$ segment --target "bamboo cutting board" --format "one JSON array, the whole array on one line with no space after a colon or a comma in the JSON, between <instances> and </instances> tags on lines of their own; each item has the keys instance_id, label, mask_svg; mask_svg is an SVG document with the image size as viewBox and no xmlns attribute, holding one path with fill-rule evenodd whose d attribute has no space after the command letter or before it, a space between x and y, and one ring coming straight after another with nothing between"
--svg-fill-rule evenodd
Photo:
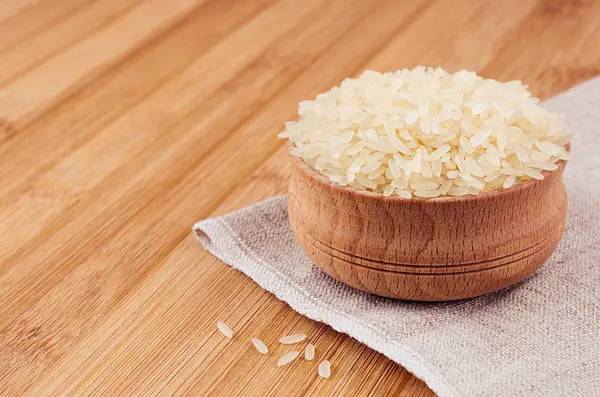
<instances>
[{"instance_id":1,"label":"bamboo cutting board","mask_svg":"<svg viewBox=\"0 0 600 397\"><path fill-rule=\"evenodd\" d=\"M500 80L520 79L530 84L532 91L543 99L600 73L600 1L500 0L493 1L323 0L0 0L0 307L0 395L192 395L292 396L307 395L432 395L425 385L399 366L348 337L301 316L248 279L207 254L191 234L192 223L286 191L290 171L282 141L275 138L286 120L295 118L296 104L369 67L382 71L425 64L449 69L467 68ZM332 376L327 380L317 378L317 361L276 368L275 363L284 350L275 341L291 332L305 332L332 364ZM236 338L226 342L215 329L216 321L225 321L236 330ZM258 356L248 341L258 335L272 348L269 356Z\"/></svg>"}]
</instances>

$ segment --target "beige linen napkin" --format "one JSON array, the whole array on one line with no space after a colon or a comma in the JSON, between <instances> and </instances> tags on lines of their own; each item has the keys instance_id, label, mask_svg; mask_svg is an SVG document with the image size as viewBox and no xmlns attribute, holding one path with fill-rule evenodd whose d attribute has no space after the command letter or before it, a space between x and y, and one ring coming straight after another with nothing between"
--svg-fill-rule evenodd
<instances>
[{"instance_id":1,"label":"beige linen napkin","mask_svg":"<svg viewBox=\"0 0 600 397\"><path fill-rule=\"evenodd\" d=\"M548 108L565 114L570 131L576 134L572 147L572 156L565 173L569 202L568 221L563 239L556 252L539 272L518 285L491 295L470 300L438 304L411 303L379 297L355 290L331 278L312 265L295 241L288 224L286 197L280 196L218 218L197 223L194 230L208 250L223 261L241 271L303 315L328 324L389 357L425 381L432 390L442 397L501 396L600 396L600 78L596 78L545 102Z\"/></svg>"}]
</instances>

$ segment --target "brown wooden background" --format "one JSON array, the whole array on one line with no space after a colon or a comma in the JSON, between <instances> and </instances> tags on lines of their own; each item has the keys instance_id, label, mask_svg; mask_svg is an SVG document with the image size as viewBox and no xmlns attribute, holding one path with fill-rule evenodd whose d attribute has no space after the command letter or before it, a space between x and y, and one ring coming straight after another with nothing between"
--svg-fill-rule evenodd
<instances>
[{"instance_id":1,"label":"brown wooden background","mask_svg":"<svg viewBox=\"0 0 600 397\"><path fill-rule=\"evenodd\" d=\"M499 0L495 1L335 0L0 0L0 395L239 395L250 396L273 395L433 395L424 385L400 367L348 337L305 318L205 252L191 234L192 223L286 191L289 169L278 133L285 121L295 117L297 101L306 99L369 67L382 71L425 64L456 70L463 67L500 80L519 79L529 83L533 92L544 98L600 73L600 1ZM294 331L306 332L317 347L317 358L330 358L334 369L329 381L316 377L317 362L298 361L285 368L275 369L276 358L288 350L274 342L283 335ZM259 356L248 343L252 336L260 336L271 348L273 355ZM227 321L236 331L236 339L226 342L215 329L217 320Z\"/></svg>"}]
</instances>

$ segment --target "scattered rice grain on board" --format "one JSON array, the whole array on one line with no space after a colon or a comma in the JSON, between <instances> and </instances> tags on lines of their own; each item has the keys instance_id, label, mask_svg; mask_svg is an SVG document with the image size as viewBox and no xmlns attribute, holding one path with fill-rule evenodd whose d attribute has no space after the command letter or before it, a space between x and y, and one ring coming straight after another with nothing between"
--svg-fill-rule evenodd
<instances>
[{"instance_id":1,"label":"scattered rice grain on board","mask_svg":"<svg viewBox=\"0 0 600 397\"><path fill-rule=\"evenodd\" d=\"M319 364L318 370L319 376L323 377L324 378L329 378L331 371L331 365L329 361L325 360Z\"/></svg>"},{"instance_id":2,"label":"scattered rice grain on board","mask_svg":"<svg viewBox=\"0 0 600 397\"><path fill-rule=\"evenodd\" d=\"M301 342L307 337L303 334L292 334L294 335L289 335L281 338L279 341L283 344L295 344Z\"/></svg>"},{"instance_id":3,"label":"scattered rice grain on board","mask_svg":"<svg viewBox=\"0 0 600 397\"><path fill-rule=\"evenodd\" d=\"M305 350L305 359L309 361L313 360L313 359L315 355L315 349L314 345L309 343L306 347Z\"/></svg>"},{"instance_id":4,"label":"scattered rice grain on board","mask_svg":"<svg viewBox=\"0 0 600 397\"><path fill-rule=\"evenodd\" d=\"M231 328L226 324L222 322L218 322L217 325L217 327L222 334L228 338L230 338L231 339L233 335L233 332Z\"/></svg>"},{"instance_id":5,"label":"scattered rice grain on board","mask_svg":"<svg viewBox=\"0 0 600 397\"><path fill-rule=\"evenodd\" d=\"M277 366L280 367L288 364L294 360L298 357L300 353L297 351L292 351L282 356L278 361Z\"/></svg>"},{"instance_id":6,"label":"scattered rice grain on board","mask_svg":"<svg viewBox=\"0 0 600 397\"><path fill-rule=\"evenodd\" d=\"M259 353L264 354L268 353L268 348L260 339L256 338L252 338L251 341Z\"/></svg>"}]
</instances>

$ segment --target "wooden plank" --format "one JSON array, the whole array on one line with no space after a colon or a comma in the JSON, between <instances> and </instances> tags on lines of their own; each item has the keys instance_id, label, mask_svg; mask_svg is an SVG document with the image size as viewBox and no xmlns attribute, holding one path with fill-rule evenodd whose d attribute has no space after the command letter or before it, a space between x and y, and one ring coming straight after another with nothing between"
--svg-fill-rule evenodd
<instances>
[{"instance_id":1,"label":"wooden plank","mask_svg":"<svg viewBox=\"0 0 600 397\"><path fill-rule=\"evenodd\" d=\"M154 115L156 123L166 118L172 118L176 120L192 110L194 105L209 98L220 86L232 78L249 63L253 63L260 56L262 51L276 40L278 33L282 33L281 29L290 30L294 25L277 23L280 11L276 9L267 13L258 20L254 20L233 36L213 48L193 63L170 83L142 102L126 116L128 120L141 120L140 123L146 123L149 114ZM69 128L69 139L65 141L63 132L54 125L51 130L42 127L50 122L43 119L31 137L27 136L22 139L14 139L2 148L0 174L9 169L11 173L21 175L2 187L7 190L14 189L16 184L23 183L23 178L37 171L40 163L38 154L42 147L51 152L46 158L52 160L63 160L65 147L69 149L72 139L75 145L98 131L82 128ZM60 114L65 120L61 128L68 128L68 124L71 120L68 107ZM315 8L312 3L295 14L299 17L307 14ZM270 24L274 27L273 35L266 36L262 34ZM123 141L123 135L109 134L113 141ZM290 9L297 7L286 2L280 8ZM130 131L131 136L137 140L139 136L138 131ZM121 124L120 130L127 129ZM20 170L12 169L16 165ZM209 74L211 79L204 79ZM270 61L276 63L276 58ZM220 65L216 70L214 65ZM266 57L262 62L267 63ZM237 53L232 58L232 53Z\"/></svg>"},{"instance_id":2,"label":"wooden plank","mask_svg":"<svg viewBox=\"0 0 600 397\"><path fill-rule=\"evenodd\" d=\"M11 225L0 237L23 230L32 234L6 238L13 255L2 259L0 282L0 384L14 394L125 394L206 395L243 393L249 395L433 395L425 386L400 367L353 340L305 318L205 252L189 233L192 220L221 213L285 191L289 172L285 149L280 150L262 167L261 163L283 143L274 138L283 121L294 117L296 101L312 96L367 65L387 70L424 61L450 68L464 65L506 79L524 76L538 95L547 96L595 72L600 61L593 45L600 37L597 5L585 3L567 7L546 4L490 2L437 2L425 7L407 8L390 0L366 5L353 3L343 21L337 21L317 54L303 52L320 36L305 26L320 14L321 25L339 15L340 3L318 4L300 18L292 3L278 2L279 11L255 26L250 37L220 42L183 72L182 65L197 55L182 56L181 51L193 51L193 28L172 42L175 48L164 45L177 31L169 32L165 41L147 46L85 90L48 108L48 112L1 147L0 171L7 186L0 211ZM282 334L301 330L308 333L320 352L333 360L333 375L327 382L316 377L316 363L298 362L281 370L274 367L278 355L288 351L275 342ZM247 340L260 334L276 354L262 357L253 351ZM235 340L224 341L213 324L224 319L237 330ZM130 80L153 60L159 61L159 72L148 71L137 83ZM208 4L214 23L226 23L217 1ZM133 91L135 99L110 102L116 93ZM450 36L442 40L426 31L436 25ZM47 147L53 149L38 168L33 159ZM160 61L160 55L179 57L173 62ZM488 17L499 30L479 22ZM149 140L136 140L147 128ZM203 18L197 13L188 23L195 24ZM21 194L28 185L38 194ZM107 110L106 119L94 105ZM162 85L173 74L175 82ZM252 16L254 20L266 17L262 13ZM148 93L151 99L136 103ZM27 152L32 160L20 161Z\"/></svg>"},{"instance_id":3,"label":"wooden plank","mask_svg":"<svg viewBox=\"0 0 600 397\"><path fill-rule=\"evenodd\" d=\"M170 186L176 180L176 172L187 172L195 163L207 140L218 141L208 136L213 130L208 129L202 134L196 133L199 120L212 122L216 116L221 120L233 120L230 112L240 108L239 103L231 101L231 94L241 99L238 93L226 93L218 100L212 98L207 107L184 120L184 115L194 107L189 104L176 104L180 96L189 94L192 70L188 69L189 73L185 73L151 100L142 104L94 137L87 144L63 160L34 186L55 200L53 205L33 200L28 192L19 196L14 205L3 207L7 219L1 226L9 231L11 223L30 219L28 233L38 234L36 245L42 249L36 250L46 260L64 247L51 242L49 251L41 248L43 242L54 233L65 231L67 240L70 233L64 227L73 220L82 217L83 223L79 226L86 229L91 216L106 216L117 224L112 227L120 226L152 197L149 193L160 186L159 182ZM295 25L281 19L281 14L295 7L295 0L289 0L278 4L257 17L249 27L236 33L234 40L221 43L227 47L232 43L239 45L240 40L254 42L254 47L248 47L247 56L226 64L230 51L222 52L223 46L215 47L207 59L224 56L220 76L214 73L212 81L198 80L198 92L210 97L211 89L201 89L233 77L253 58L258 60L263 50L276 40L261 34L266 27L282 33L290 31ZM6 233L3 246L17 248L16 252L1 262L7 266L0 266L6 272L0 279L17 281L8 274L24 274L14 266L16 259L25 260L23 254L31 250L19 243L23 241L19 235ZM255 96L270 92L260 90L269 82L255 79L261 69L250 68L242 81L246 83L248 114L262 102ZM308 8L302 13L296 13L296 23L316 12L318 3ZM125 208L120 204L126 198L138 197L139 202L136 207ZM107 190L100 182L122 185L127 184L128 188L117 191ZM171 129L181 122L180 127L188 132L182 136ZM147 146L139 142L139 131L148 131L145 135ZM264 70L281 70L285 63L273 69L273 65L265 65ZM299 32L305 30L302 25L290 36L303 37ZM160 112L174 106L173 112L166 117ZM210 62L197 65L204 69L215 63ZM84 162L74 170L71 165L80 161ZM16 286L11 282L4 285L11 290ZM98 200L99 194L105 198L100 206ZM289 44L283 43L280 48L285 50ZM190 152L190 147L198 148L197 152ZM264 37L263 46L257 35ZM7 291L0 286L0 295ZM102 175L111 177L103 182ZM26 262L33 265L32 256ZM314 47L308 40L304 45ZM131 137L128 145L124 137ZM121 215L114 219L115 211ZM27 282L32 290L36 286ZM85 200L80 198L86 191ZM125 163L124 169L116 172Z\"/></svg>"},{"instance_id":4,"label":"wooden plank","mask_svg":"<svg viewBox=\"0 0 600 397\"><path fill-rule=\"evenodd\" d=\"M490 63L481 73L501 79L517 79L525 82L536 81L541 83L532 92L543 98L553 95L581 82L600 74L600 52L597 46L590 45L600 37L600 2L550 2L540 1L528 19L523 20L507 32L505 40L495 56L497 62Z\"/></svg>"},{"instance_id":5,"label":"wooden plank","mask_svg":"<svg viewBox=\"0 0 600 397\"><path fill-rule=\"evenodd\" d=\"M506 32L520 23L526 23L527 18L539 0L515 0L484 2L457 2L441 0L436 6L425 11L417 23L413 24L404 35L396 37L385 50L370 62L366 68L383 71L401 68L412 68L420 65L439 66L449 71L465 69L479 72L485 66L492 62L499 46L506 44ZM429 45L414 45L425 42ZM511 10L509 18L507 10ZM440 8L445 11L440 13Z\"/></svg>"},{"instance_id":6,"label":"wooden plank","mask_svg":"<svg viewBox=\"0 0 600 397\"><path fill-rule=\"evenodd\" d=\"M87 140L96 135L117 117L131 110L132 106L144 106L138 102L155 101L156 96L165 96L164 100L155 105L159 110L174 97L166 97L170 93L177 92L177 88L191 85L201 76L201 72L207 73L211 70L205 64L199 69L196 60L209 51L217 42L250 18L271 0L265 0L240 3L227 0L217 2L210 2L197 10L189 23L184 23L174 30L163 40L157 40L148 46L145 51L132 55L124 65L94 81L78 93L73 95L50 113L35 120L24 129L14 132L13 138L0 145L0 177L4 182L0 187L0 195L5 197L35 183L31 176L37 178ZM225 55L221 58L213 57L211 61L225 63ZM161 89L165 82L169 82L168 89ZM179 73L187 79L178 80ZM40 159L39 152L46 152Z\"/></svg>"},{"instance_id":7,"label":"wooden plank","mask_svg":"<svg viewBox=\"0 0 600 397\"><path fill-rule=\"evenodd\" d=\"M27 9L40 4L43 0L21 0L17 2L13 0L0 0L0 22L4 22L5 20L10 18L22 12Z\"/></svg>"},{"instance_id":8,"label":"wooden plank","mask_svg":"<svg viewBox=\"0 0 600 397\"><path fill-rule=\"evenodd\" d=\"M85 96L77 102L79 106L74 112L69 105L54 118L45 118L38 124L35 136L41 136L48 139L17 140L20 146L0 170L0 174L16 176L2 186L7 189L22 182L27 184L3 202L0 213L4 218L0 230L7 231L13 229L12 233L0 233L0 257L8 255L20 247L22 242L30 238L25 235L41 230L65 209L80 201L81 194L100 183L103 175L107 175L129 159L131 152L123 139L129 135L132 145L138 145L140 131L147 129L149 113L160 111L173 97L166 96L164 89L154 96L153 91L196 58L213 45L213 40L226 34L238 22L258 11L264 3L256 2L241 7L235 2L228 1L208 6L200 10L198 17L136 60L128 64L128 68L118 72L95 87L90 87ZM20 179L37 164L38 154L46 148L51 151L45 158L53 158L53 144L67 146L61 152L57 147L58 165L47 175L36 173L37 182ZM133 112L122 117L121 121L108 128L111 120L145 97L144 101L134 107ZM86 173L86 167L77 166L75 173L68 172L75 160L73 156L86 160L90 171ZM93 137L86 147L75 149L85 136ZM230 13L225 21L223 11L236 4L236 13ZM220 24L207 24L208 20L217 21L223 19ZM199 34L210 39L206 40L195 39ZM116 155L121 150L121 162L117 162ZM150 125L156 135L162 131ZM149 100L153 107L143 107ZM175 112L174 122L179 120ZM183 86L186 81L177 81ZM149 143L153 140L146 136Z\"/></svg>"},{"instance_id":9,"label":"wooden plank","mask_svg":"<svg viewBox=\"0 0 600 397\"><path fill-rule=\"evenodd\" d=\"M60 21L61 17L78 12L79 8L85 5L86 0L62 0L60 1L50 1L42 2L19 13L1 23L0 24L0 56L5 51L17 45L22 45L30 36L38 34L46 30L50 30L53 25Z\"/></svg>"},{"instance_id":10,"label":"wooden plank","mask_svg":"<svg viewBox=\"0 0 600 397\"><path fill-rule=\"evenodd\" d=\"M50 106L99 76L107 69L138 47L164 32L183 18L204 0L179 0L175 1L149 0L129 12L97 33L78 43L69 49L15 80L11 81L0 88L0 114L17 129L28 122L37 115L41 114Z\"/></svg>"},{"instance_id":11,"label":"wooden plank","mask_svg":"<svg viewBox=\"0 0 600 397\"><path fill-rule=\"evenodd\" d=\"M113 20L140 0L104 0L93 2L85 7L79 8L58 21L52 20L47 24L52 28L44 29L33 36L14 38L19 44L0 53L2 60L0 64L0 86L19 75L42 63L46 59L64 50L78 41L85 39L87 35ZM14 30L10 30L7 25L1 24L0 29L10 32L10 37L16 37ZM26 23L19 21L18 27L31 27L32 23L27 16ZM48 12L40 7L33 8L46 17ZM55 4L51 4L52 11L56 9ZM66 3L60 2L61 7ZM0 32L0 38L4 33Z\"/></svg>"}]
</instances>

